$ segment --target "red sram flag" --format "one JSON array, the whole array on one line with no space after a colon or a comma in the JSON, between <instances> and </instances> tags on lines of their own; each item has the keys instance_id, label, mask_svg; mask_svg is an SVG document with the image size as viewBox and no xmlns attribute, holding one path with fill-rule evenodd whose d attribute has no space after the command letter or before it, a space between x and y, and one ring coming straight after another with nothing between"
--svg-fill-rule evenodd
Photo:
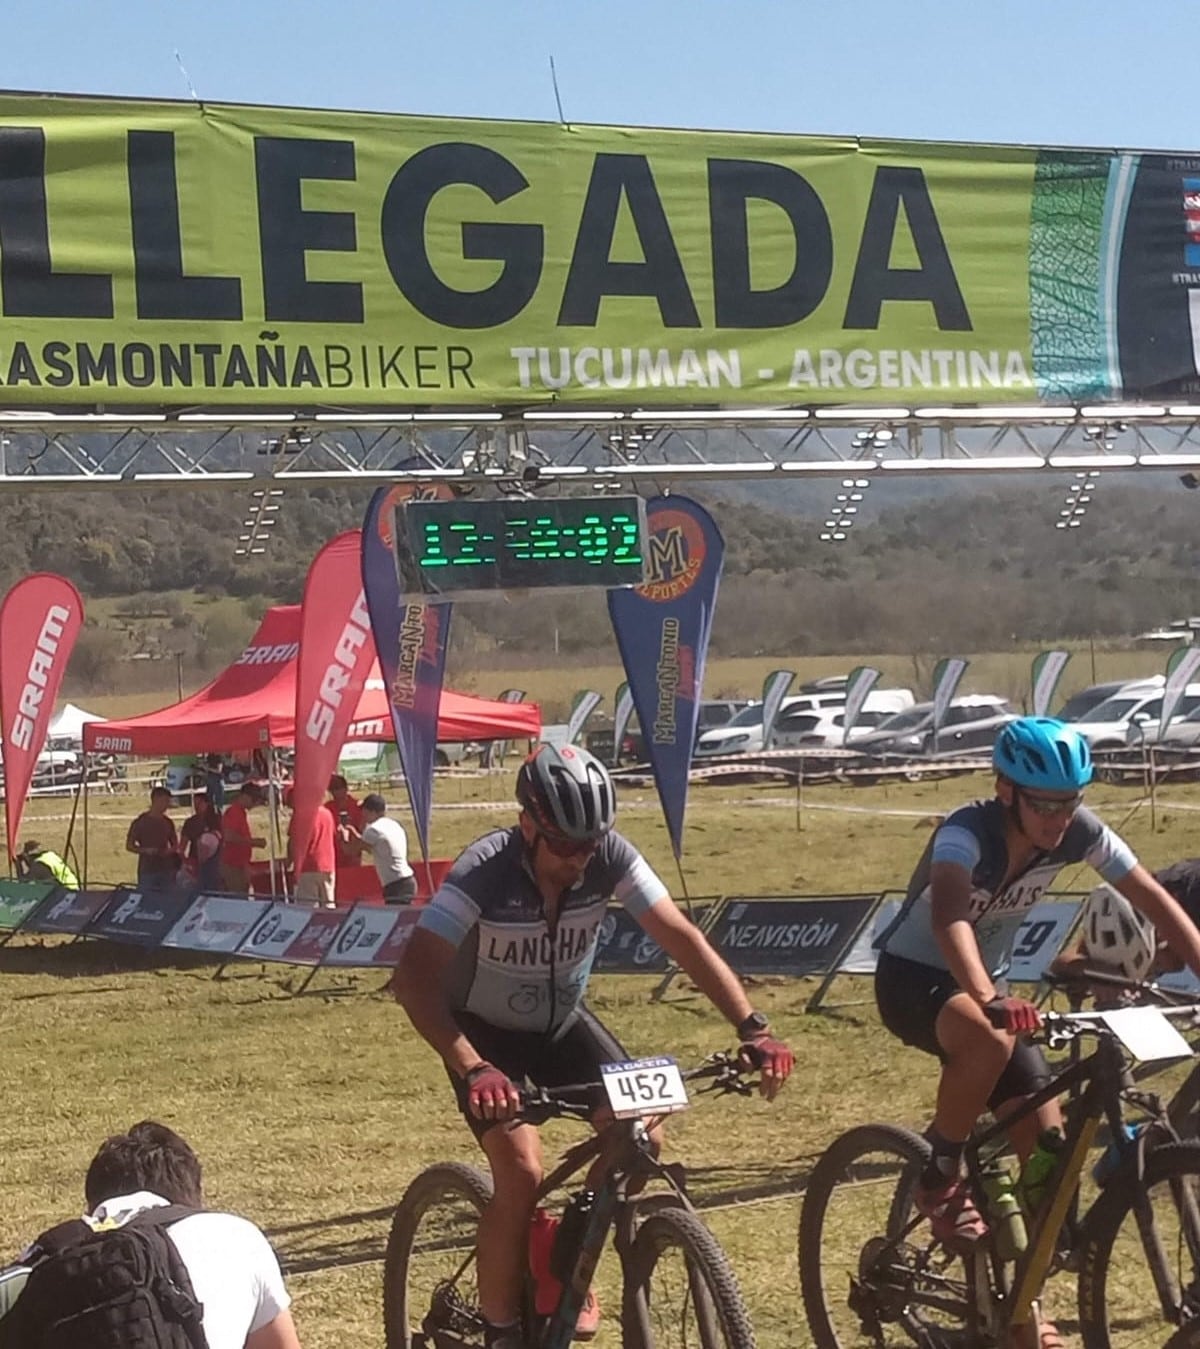
<instances>
[{"instance_id":1,"label":"red sram flag","mask_svg":"<svg viewBox=\"0 0 1200 1349\"><path fill-rule=\"evenodd\" d=\"M82 599L73 584L62 576L37 572L14 585L0 606L0 723L3 727L4 779L8 854L15 859L20 824L36 762L44 746L57 695L84 616Z\"/></svg>"},{"instance_id":2,"label":"red sram flag","mask_svg":"<svg viewBox=\"0 0 1200 1349\"><path fill-rule=\"evenodd\" d=\"M297 686L293 811L294 849L297 854L307 848L313 826L376 654L361 578L361 532L353 529L335 537L322 548L310 566L303 595Z\"/></svg>"}]
</instances>

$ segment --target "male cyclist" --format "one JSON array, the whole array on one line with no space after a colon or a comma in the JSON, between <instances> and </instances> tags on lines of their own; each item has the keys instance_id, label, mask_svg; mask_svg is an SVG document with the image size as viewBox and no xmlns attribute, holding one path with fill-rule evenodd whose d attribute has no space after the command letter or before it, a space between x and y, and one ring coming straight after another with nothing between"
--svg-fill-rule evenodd
<instances>
[{"instance_id":1,"label":"male cyclist","mask_svg":"<svg viewBox=\"0 0 1200 1349\"><path fill-rule=\"evenodd\" d=\"M979 1240L988 1230L959 1176L963 1147L986 1104L1002 1119L1051 1077L1041 1051L1020 1036L1037 1028L1041 1019L1033 1003L1009 994L1004 980L1013 939L1021 922L1064 866L1085 861L1153 922L1189 967L1200 973L1200 935L1172 896L1140 865L1128 845L1082 805L1082 791L1093 775L1089 743L1068 725L1049 718L1026 717L1007 724L994 745L995 797L955 809L935 832L911 878L903 908L876 943L880 950L875 983L878 1007L885 1026L905 1042L938 1056L943 1064L934 1119L927 1135L933 1153L915 1200L940 1240L959 1245ZM1014 1125L1012 1141L1021 1157L1029 1155L1041 1130L1063 1126L1059 1106L1053 1101Z\"/></svg>"},{"instance_id":2,"label":"male cyclist","mask_svg":"<svg viewBox=\"0 0 1200 1349\"><path fill-rule=\"evenodd\" d=\"M417 1030L444 1059L461 1110L491 1164L495 1195L481 1218L478 1241L478 1287L489 1348L514 1349L522 1343L517 1320L527 1234L543 1169L537 1129L517 1120L521 1080L548 1087L598 1080L602 1063L628 1060L629 1055L582 1002L609 897L616 897L737 1030L747 1057L761 1069L763 1095L773 1099L793 1069L793 1054L749 1003L735 974L673 903L665 886L635 848L613 829L617 803L605 765L584 749L540 745L518 771L516 794L521 810L516 826L486 834L465 849L422 914L394 974L393 989ZM581 1338L594 1333L598 1313L590 1294L575 1334ZM593 1117L598 1127L605 1122L602 1092Z\"/></svg>"}]
</instances>

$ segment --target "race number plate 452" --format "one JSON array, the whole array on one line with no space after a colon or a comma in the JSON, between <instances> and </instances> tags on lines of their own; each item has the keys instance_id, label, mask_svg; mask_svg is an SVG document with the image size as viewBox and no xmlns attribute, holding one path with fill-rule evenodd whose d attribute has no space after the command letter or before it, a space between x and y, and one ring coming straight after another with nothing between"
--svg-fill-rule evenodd
<instances>
[{"instance_id":1,"label":"race number plate 452","mask_svg":"<svg viewBox=\"0 0 1200 1349\"><path fill-rule=\"evenodd\" d=\"M675 1059L670 1057L653 1057L630 1062L601 1065L602 1079L615 1117L619 1119L674 1113L688 1108L688 1098L680 1070Z\"/></svg>"}]
</instances>

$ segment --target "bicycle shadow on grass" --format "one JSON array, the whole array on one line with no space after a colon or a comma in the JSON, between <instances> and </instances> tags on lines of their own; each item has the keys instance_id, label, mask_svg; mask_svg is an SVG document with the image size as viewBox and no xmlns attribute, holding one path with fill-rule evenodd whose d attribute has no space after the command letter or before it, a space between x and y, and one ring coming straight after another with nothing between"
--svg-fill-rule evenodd
<instances>
[{"instance_id":1,"label":"bicycle shadow on grass","mask_svg":"<svg viewBox=\"0 0 1200 1349\"><path fill-rule=\"evenodd\" d=\"M284 1273L290 1276L381 1261L394 1206L388 1206L272 1227L266 1232L279 1254ZM816 1156L775 1163L754 1163L688 1168L688 1194L698 1210L705 1211L728 1205L745 1205L792 1196L802 1196Z\"/></svg>"},{"instance_id":2,"label":"bicycle shadow on grass","mask_svg":"<svg viewBox=\"0 0 1200 1349\"><path fill-rule=\"evenodd\" d=\"M267 1229L266 1233L278 1253L285 1276L317 1272L323 1270L376 1262L383 1259L387 1230L394 1212L394 1204L382 1207L337 1215L332 1217L285 1224Z\"/></svg>"}]
</instances>

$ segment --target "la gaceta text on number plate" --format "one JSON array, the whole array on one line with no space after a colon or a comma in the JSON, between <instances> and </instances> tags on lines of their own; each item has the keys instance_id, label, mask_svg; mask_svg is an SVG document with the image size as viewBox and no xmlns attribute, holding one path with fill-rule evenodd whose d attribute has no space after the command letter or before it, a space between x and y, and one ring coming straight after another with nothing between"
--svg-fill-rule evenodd
<instances>
[{"instance_id":1,"label":"la gaceta text on number plate","mask_svg":"<svg viewBox=\"0 0 1200 1349\"><path fill-rule=\"evenodd\" d=\"M601 1065L602 1080L615 1117L619 1119L679 1112L688 1107L687 1093L677 1061L670 1057L652 1057L629 1062Z\"/></svg>"}]
</instances>

